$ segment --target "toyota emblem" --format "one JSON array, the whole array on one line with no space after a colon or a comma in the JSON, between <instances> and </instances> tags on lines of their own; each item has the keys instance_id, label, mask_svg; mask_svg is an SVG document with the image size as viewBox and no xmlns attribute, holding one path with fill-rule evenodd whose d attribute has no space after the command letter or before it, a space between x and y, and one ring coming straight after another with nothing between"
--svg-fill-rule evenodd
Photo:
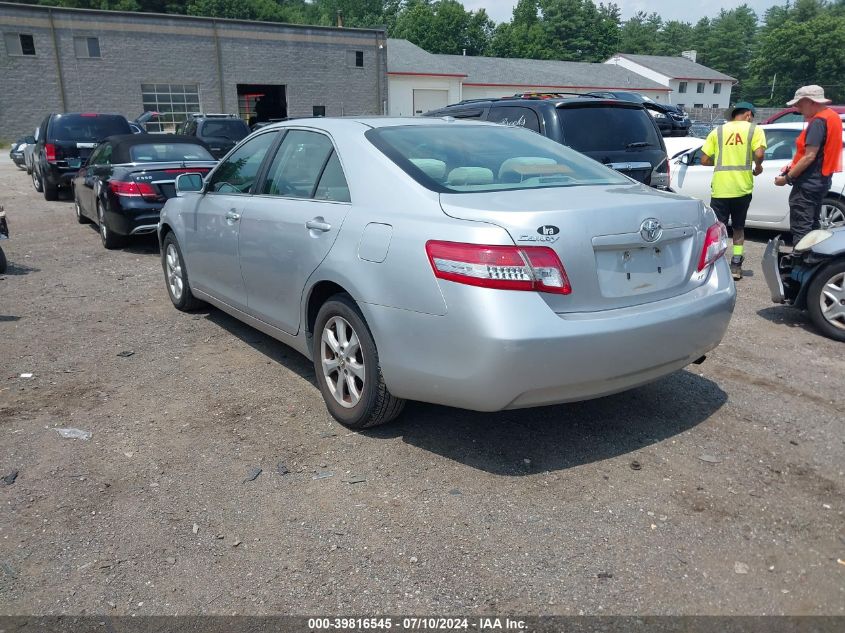
<instances>
[{"instance_id":1,"label":"toyota emblem","mask_svg":"<svg viewBox=\"0 0 845 633\"><path fill-rule=\"evenodd\" d=\"M641 227L640 234L646 242L655 242L662 236L663 230L662 226L659 220L655 218L648 218L642 222Z\"/></svg>"}]
</instances>

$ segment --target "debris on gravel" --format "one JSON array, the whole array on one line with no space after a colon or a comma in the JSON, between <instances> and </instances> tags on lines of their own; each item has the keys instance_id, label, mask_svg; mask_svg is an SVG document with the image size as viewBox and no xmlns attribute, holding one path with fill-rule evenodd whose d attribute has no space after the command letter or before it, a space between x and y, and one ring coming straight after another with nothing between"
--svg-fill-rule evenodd
<instances>
[{"instance_id":1,"label":"debris on gravel","mask_svg":"<svg viewBox=\"0 0 845 633\"><path fill-rule=\"evenodd\" d=\"M92 436L91 432L75 428L56 428L54 429L62 438L69 439L77 439L85 441L89 440Z\"/></svg>"},{"instance_id":2,"label":"debris on gravel","mask_svg":"<svg viewBox=\"0 0 845 633\"><path fill-rule=\"evenodd\" d=\"M250 471L242 482L245 483L253 481L263 472L261 468L257 467L250 470Z\"/></svg>"}]
</instances>

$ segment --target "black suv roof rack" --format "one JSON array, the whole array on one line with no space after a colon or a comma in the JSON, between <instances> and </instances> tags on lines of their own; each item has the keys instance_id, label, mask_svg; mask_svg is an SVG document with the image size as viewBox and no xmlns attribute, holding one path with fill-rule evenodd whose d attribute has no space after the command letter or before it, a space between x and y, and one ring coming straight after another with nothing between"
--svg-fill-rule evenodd
<instances>
[{"instance_id":1,"label":"black suv roof rack","mask_svg":"<svg viewBox=\"0 0 845 633\"><path fill-rule=\"evenodd\" d=\"M592 99L599 99L603 98L594 95L570 92L536 92L529 92L519 93L510 96L468 99L452 104L448 104L447 108L457 105L467 105L477 103L527 99L528 100L539 100L566 99L574 97Z\"/></svg>"}]
</instances>

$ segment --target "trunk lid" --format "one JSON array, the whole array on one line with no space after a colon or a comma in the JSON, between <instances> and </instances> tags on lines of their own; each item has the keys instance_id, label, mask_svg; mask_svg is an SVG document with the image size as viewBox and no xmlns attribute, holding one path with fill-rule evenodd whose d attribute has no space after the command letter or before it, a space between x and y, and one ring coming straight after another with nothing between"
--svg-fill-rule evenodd
<instances>
[{"instance_id":1,"label":"trunk lid","mask_svg":"<svg viewBox=\"0 0 845 633\"><path fill-rule=\"evenodd\" d=\"M562 261L572 286L572 295L541 294L555 312L584 312L618 308L660 300L688 292L703 282L707 274L696 271L706 228L704 205L699 201L634 185L585 186L458 194L440 194L442 211L453 218L490 223L503 227L518 246L546 246L554 249Z\"/></svg>"},{"instance_id":2,"label":"trunk lid","mask_svg":"<svg viewBox=\"0 0 845 633\"><path fill-rule=\"evenodd\" d=\"M187 162L157 163L145 163L139 164L133 169L131 165L127 166L129 178L138 183L146 183L151 185L156 194L156 199L163 202L175 196L175 178L182 173L200 173L204 178L217 163L212 161L189 161Z\"/></svg>"}]
</instances>

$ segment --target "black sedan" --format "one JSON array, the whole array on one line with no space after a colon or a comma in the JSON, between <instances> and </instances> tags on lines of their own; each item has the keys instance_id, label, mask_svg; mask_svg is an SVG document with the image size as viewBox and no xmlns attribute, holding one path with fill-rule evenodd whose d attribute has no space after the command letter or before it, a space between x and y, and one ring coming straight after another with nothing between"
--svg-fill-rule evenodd
<instances>
[{"instance_id":1,"label":"black sedan","mask_svg":"<svg viewBox=\"0 0 845 633\"><path fill-rule=\"evenodd\" d=\"M154 134L131 134L109 137L100 144L74 178L72 183L76 214L79 223L97 222L104 248L118 248L131 236L155 232L159 219L159 214L167 199L175 196L175 178L182 173L208 173L217 163L204 143L196 137Z\"/></svg>"}]
</instances>

